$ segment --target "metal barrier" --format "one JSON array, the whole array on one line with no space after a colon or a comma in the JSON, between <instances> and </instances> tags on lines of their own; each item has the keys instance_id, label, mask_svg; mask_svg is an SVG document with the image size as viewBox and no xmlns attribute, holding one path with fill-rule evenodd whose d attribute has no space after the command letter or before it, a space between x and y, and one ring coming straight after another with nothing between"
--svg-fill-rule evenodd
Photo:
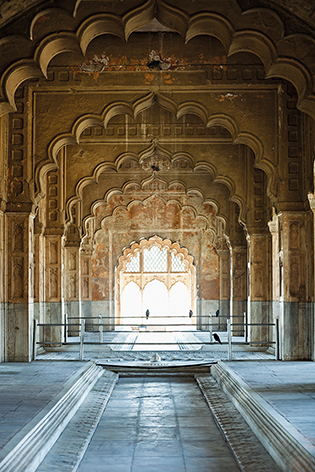
<instances>
[{"instance_id":1,"label":"metal barrier","mask_svg":"<svg viewBox=\"0 0 315 472\"><path fill-rule=\"evenodd\" d=\"M98 317L87 317L83 318L75 317L65 317L66 321L63 323L45 324L34 321L33 354L33 358L36 359L37 346L48 348L79 345L79 359L83 359L85 345L106 345L110 347L112 345L136 345L169 346L182 344L195 346L212 345L218 344L213 339L213 333L223 331L218 329L222 324L222 318L226 318L227 326L227 330L223 332L227 333L227 342L221 341L221 345L227 345L228 353L228 360L232 360L232 345L275 345L275 351L276 359L279 359L278 336L278 328L276 323L248 323L246 315L244 318L244 323L233 323L233 316L231 317L220 315L220 318L214 315L210 315L198 317L198 325L202 319L206 320L208 325L208 329L195 329L191 330L182 328L191 327L191 323L168 324L154 323L140 324L136 323L120 324L109 323L110 320L115 320L114 316L112 318L100 316ZM127 326L137 326L138 328L129 332L141 332L142 329L152 334L166 333L166 331L175 333L182 332L188 334L194 334L197 339L192 341L186 340L182 342L178 341L174 342L152 342L154 343L134 341L130 342L121 340L117 341L104 341L104 324L106 327L105 332L113 332L117 335L120 332L116 328ZM274 340L262 341L250 341L248 331L250 326L271 327L275 327ZM99 334L99 341L86 340L86 328L96 327ZM237 336L245 338L243 340L233 341L233 329L240 326L244 331L244 336ZM54 328L60 327L60 331L49 337L47 327ZM209 332L209 341L201 341L197 336ZM163 319L164 323L167 318L176 318L176 317L159 316L161 317L154 317L154 320ZM123 321L130 320L140 320L140 317L125 317ZM39 333L41 327L42 329L42 339L39 339ZM87 321L97 320L99 322L92 324ZM80 338L73 342L71 338ZM184 319L184 316L177 316L177 318ZM77 336L69 335L69 331L72 335L75 332ZM234 318L240 319L239 315ZM76 320L76 322L70 322Z\"/></svg>"}]
</instances>

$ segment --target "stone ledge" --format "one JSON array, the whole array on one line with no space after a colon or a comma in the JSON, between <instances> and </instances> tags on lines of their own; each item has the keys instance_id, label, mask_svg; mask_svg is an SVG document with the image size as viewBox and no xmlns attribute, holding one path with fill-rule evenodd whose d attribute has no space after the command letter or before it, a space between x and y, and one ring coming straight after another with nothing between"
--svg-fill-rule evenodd
<instances>
[{"instance_id":1,"label":"stone ledge","mask_svg":"<svg viewBox=\"0 0 315 472\"><path fill-rule=\"evenodd\" d=\"M211 374L217 381L246 421L260 441L281 469L290 472L309 472L315 470L315 447L291 424L245 382L232 370L222 362L220 362L211 368Z\"/></svg>"},{"instance_id":2,"label":"stone ledge","mask_svg":"<svg viewBox=\"0 0 315 472\"><path fill-rule=\"evenodd\" d=\"M78 409L98 379L103 373L102 367L96 365L92 362L87 362L66 384L62 391L39 413L20 431L5 445L0 454L0 472L34 472L38 466L56 441Z\"/></svg>"},{"instance_id":3,"label":"stone ledge","mask_svg":"<svg viewBox=\"0 0 315 472\"><path fill-rule=\"evenodd\" d=\"M208 404L216 423L224 437L242 472L251 472L255 469L255 472L280 472L279 468L258 439L244 419L241 414L230 400L228 396L220 387L220 386L211 375L197 375L195 378Z\"/></svg>"},{"instance_id":4,"label":"stone ledge","mask_svg":"<svg viewBox=\"0 0 315 472\"><path fill-rule=\"evenodd\" d=\"M101 418L115 386L118 380L119 376L109 371L103 370L103 373L90 391L88 395L76 413L37 469L36 472L76 472L81 461L86 451Z\"/></svg>"}]
</instances>

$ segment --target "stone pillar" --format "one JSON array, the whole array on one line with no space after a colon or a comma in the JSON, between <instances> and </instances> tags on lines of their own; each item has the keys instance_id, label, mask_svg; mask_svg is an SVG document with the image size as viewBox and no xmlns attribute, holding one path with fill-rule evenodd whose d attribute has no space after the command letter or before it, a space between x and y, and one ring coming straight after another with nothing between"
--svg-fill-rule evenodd
<instances>
[{"instance_id":1,"label":"stone pillar","mask_svg":"<svg viewBox=\"0 0 315 472\"><path fill-rule=\"evenodd\" d=\"M36 217L34 223L34 318L40 323L44 323L44 304L43 306L44 298L44 273L45 251L45 241L43 235L43 225L38 221L38 217Z\"/></svg>"},{"instance_id":2,"label":"stone pillar","mask_svg":"<svg viewBox=\"0 0 315 472\"><path fill-rule=\"evenodd\" d=\"M81 279L81 316L84 318L88 318L92 314L91 305L92 296L91 283L91 252L85 251L81 249L80 254L81 276L80 281ZM87 331L91 328L87 327Z\"/></svg>"},{"instance_id":3,"label":"stone pillar","mask_svg":"<svg viewBox=\"0 0 315 472\"><path fill-rule=\"evenodd\" d=\"M251 324L257 323L270 324L270 302L269 289L270 285L269 268L269 234L252 234L248 237L249 247L249 259L250 263L249 278L248 322ZM248 331L249 335L249 340L254 343L254 346L268 347L268 341L272 341L272 331L270 334L268 326L250 326ZM256 343L262 342L262 345Z\"/></svg>"},{"instance_id":4,"label":"stone pillar","mask_svg":"<svg viewBox=\"0 0 315 472\"><path fill-rule=\"evenodd\" d=\"M232 321L231 319L233 336L244 336L244 327L242 326L244 322L244 312L246 312L247 296L247 247L241 246L237 246L232 248L232 281L231 279L232 287L232 313L231 311ZM233 328L234 323L238 325Z\"/></svg>"},{"instance_id":5,"label":"stone pillar","mask_svg":"<svg viewBox=\"0 0 315 472\"><path fill-rule=\"evenodd\" d=\"M310 212L284 211L277 216L274 216L272 229L275 229L275 219L278 217L279 255L273 263L275 272L280 259L279 282L279 326L280 348L280 358L284 360L310 360L312 356L312 346L313 340L312 329L313 323L311 298L313 291L313 232ZM275 245L275 234L272 241ZM273 247L273 255L277 248Z\"/></svg>"},{"instance_id":6,"label":"stone pillar","mask_svg":"<svg viewBox=\"0 0 315 472\"><path fill-rule=\"evenodd\" d=\"M28 213L13 213L9 212L5 214L6 235L7 277L7 283L6 287L7 291L6 298L9 301L6 305L6 330L5 335L6 339L5 356L5 361L24 362L30 362L32 358L33 324L33 216Z\"/></svg>"},{"instance_id":7,"label":"stone pillar","mask_svg":"<svg viewBox=\"0 0 315 472\"><path fill-rule=\"evenodd\" d=\"M65 302L65 312L67 315L67 323L76 325L73 329L68 328L68 336L79 336L79 325L81 316L80 301L80 294L81 290L80 283L80 249L79 245L71 246L67 245L64 247L65 263L65 276L64 280L65 284L64 288Z\"/></svg>"},{"instance_id":8,"label":"stone pillar","mask_svg":"<svg viewBox=\"0 0 315 472\"><path fill-rule=\"evenodd\" d=\"M5 356L5 352L4 348L5 344L4 334L5 320L5 306L4 287L5 265L5 252L4 248L5 244L4 231L4 226L5 216L3 212L4 211L0 211L0 362L4 362Z\"/></svg>"},{"instance_id":9,"label":"stone pillar","mask_svg":"<svg viewBox=\"0 0 315 472\"><path fill-rule=\"evenodd\" d=\"M63 290L63 238L61 234L47 234L46 231L45 238L45 322L47 324L59 324L64 323ZM47 342L51 341L52 342L57 343L63 340L63 335L64 331L62 326L50 327L46 326L44 330L44 340Z\"/></svg>"},{"instance_id":10,"label":"stone pillar","mask_svg":"<svg viewBox=\"0 0 315 472\"><path fill-rule=\"evenodd\" d=\"M231 256L230 251L226 243L223 247L221 244L221 248L216 250L219 256L220 291L220 295L219 306L220 313L218 321L219 325L219 329L225 331L227 328L227 320L230 316L230 307L231 285L231 278L230 274L231 270Z\"/></svg>"},{"instance_id":11,"label":"stone pillar","mask_svg":"<svg viewBox=\"0 0 315 472\"><path fill-rule=\"evenodd\" d=\"M272 277L271 290L272 317L271 319L273 323L277 323L282 317L280 314L283 307L283 288L282 284L283 278L283 255L281 250L280 252L280 243L279 220L278 216L274 213L272 220L268 224L272 238L271 261L271 273ZM275 342L276 333L275 328L271 328L270 334ZM282 337L278 338L279 345L278 348L279 352L282 352Z\"/></svg>"},{"instance_id":12,"label":"stone pillar","mask_svg":"<svg viewBox=\"0 0 315 472\"><path fill-rule=\"evenodd\" d=\"M312 301L311 327L312 343L311 341L312 347L311 357L314 362L315 358L315 315L314 302L315 294L313 291ZM310 193L309 192L308 196L310 207L313 213L313 249L315 252L315 195ZM313 290L315 289L314 283L315 269L315 254L313 254L314 261L313 270Z\"/></svg>"}]
</instances>

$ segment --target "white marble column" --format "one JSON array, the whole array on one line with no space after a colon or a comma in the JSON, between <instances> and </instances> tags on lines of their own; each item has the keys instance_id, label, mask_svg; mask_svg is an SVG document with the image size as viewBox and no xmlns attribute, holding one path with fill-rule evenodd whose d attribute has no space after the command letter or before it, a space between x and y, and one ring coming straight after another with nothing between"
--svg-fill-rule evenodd
<instances>
[{"instance_id":1,"label":"white marble column","mask_svg":"<svg viewBox=\"0 0 315 472\"><path fill-rule=\"evenodd\" d=\"M273 217L273 222L270 227L273 231L273 272L278 276L273 285L273 296L279 298L279 309L278 313L279 319L280 358L284 360L311 360L314 340L313 333L313 298L314 289L313 274L314 269L313 234L311 212L285 211ZM278 232L278 242L275 240ZM276 254L278 244L278 255Z\"/></svg>"}]
</instances>

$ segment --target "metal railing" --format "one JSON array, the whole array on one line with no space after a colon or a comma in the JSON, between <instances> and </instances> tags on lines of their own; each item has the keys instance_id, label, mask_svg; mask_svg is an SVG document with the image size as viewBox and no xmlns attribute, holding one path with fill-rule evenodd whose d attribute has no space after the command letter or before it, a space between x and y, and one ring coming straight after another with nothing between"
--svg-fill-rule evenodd
<instances>
[{"instance_id":1,"label":"metal railing","mask_svg":"<svg viewBox=\"0 0 315 472\"><path fill-rule=\"evenodd\" d=\"M124 317L124 321L129 320L140 320L143 324L137 323L116 324L109 321L117 319L103 316L82 318L76 317L66 317L65 323L51 323L49 324L34 322L33 351L34 361L36 358L37 347L41 346L47 349L56 347L69 346L79 346L79 359L83 360L85 345L104 345L109 346L114 345L139 346L143 345L154 346L177 346L181 344L198 346L211 345L215 345L218 343L213 341L213 336L214 332L227 332L227 341L221 341L221 345L227 345L228 355L228 360L232 360L232 345L251 345L268 346L275 345L275 355L277 360L279 358L278 339L278 328L277 323L248 323L246 314L244 312L244 319L243 323L234 323L233 318L240 320L241 316L230 317L222 315L218 317L214 315L198 316L196 328L192 330L183 328L192 326L192 324L174 323L165 324L157 323L148 323L149 320L144 320L139 317ZM192 341L188 340L169 342L147 342L116 340L104 341L104 325L106 332L112 332L117 334L122 331L128 334L143 330L152 334L171 332L175 333L182 332L186 334L194 334L197 339ZM249 327L274 327L275 331L274 336L274 340L261 340L257 341L249 340ZM97 329L99 339L96 341L86 338L86 329L91 329L92 327ZM209 341L198 339L198 334L209 332ZM115 330L122 327L133 326L137 329L130 330L130 332ZM234 336L243 339L233 340L233 335L237 330L245 333L241 336ZM177 318L173 317L162 316L153 318L154 320L163 319L164 323L167 318ZM222 327L225 323L222 318L226 318L226 330L222 330ZM197 328L203 325L208 325L208 329ZM42 339L39 339L39 333L41 327L42 329ZM180 316L176 316L182 320L188 317ZM51 334L54 329L58 333ZM97 319L97 323L90 322ZM76 340L71 340L71 338L80 338Z\"/></svg>"}]
</instances>

